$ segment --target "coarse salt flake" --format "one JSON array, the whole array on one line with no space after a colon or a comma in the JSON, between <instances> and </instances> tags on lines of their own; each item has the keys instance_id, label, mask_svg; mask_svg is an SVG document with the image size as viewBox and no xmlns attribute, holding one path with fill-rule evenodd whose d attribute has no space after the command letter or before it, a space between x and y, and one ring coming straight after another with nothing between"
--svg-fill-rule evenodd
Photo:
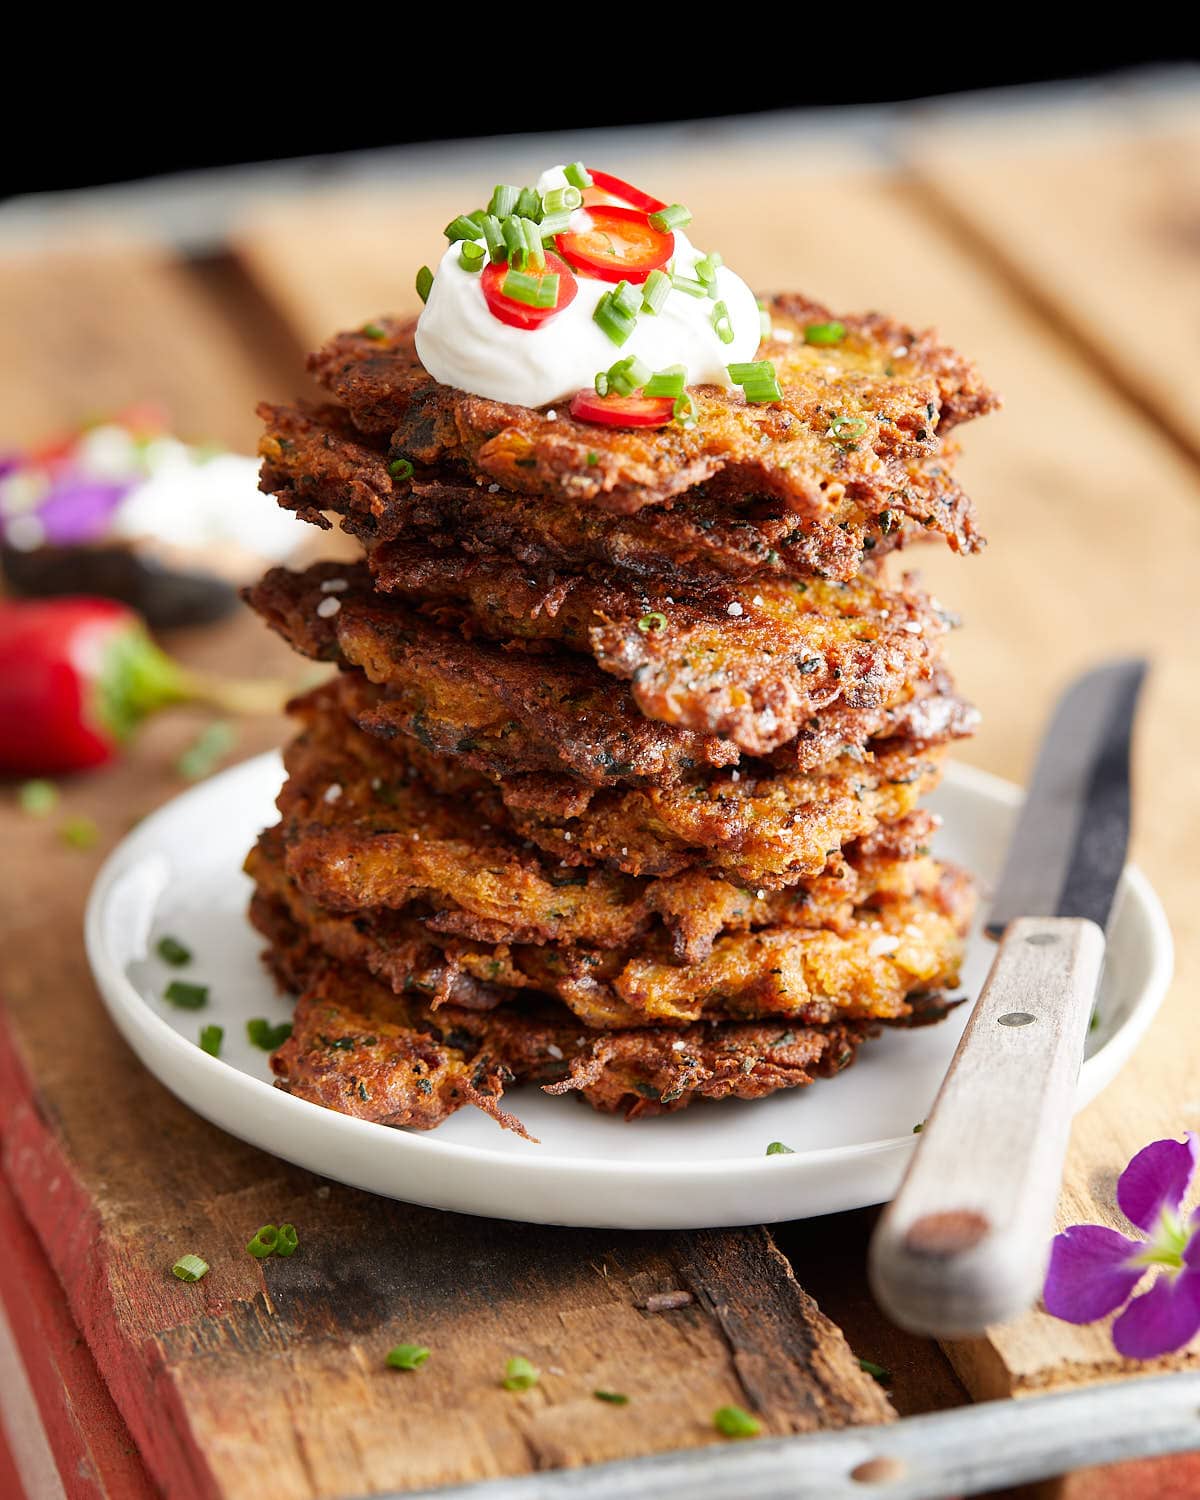
<instances>
[{"instance_id":1,"label":"coarse salt flake","mask_svg":"<svg viewBox=\"0 0 1200 1500\"><path fill-rule=\"evenodd\" d=\"M316 614L323 618L330 618L336 615L341 609L341 601L335 596L331 595L322 599L316 609Z\"/></svg>"},{"instance_id":2,"label":"coarse salt flake","mask_svg":"<svg viewBox=\"0 0 1200 1500\"><path fill-rule=\"evenodd\" d=\"M331 783L326 789L324 795L324 801L331 804L337 802L341 797L343 793L343 788L341 784L337 783Z\"/></svg>"},{"instance_id":3,"label":"coarse salt flake","mask_svg":"<svg viewBox=\"0 0 1200 1500\"><path fill-rule=\"evenodd\" d=\"M900 938L894 935L884 934L874 940L870 946L869 951L870 956L877 957L893 953L900 945Z\"/></svg>"},{"instance_id":4,"label":"coarse salt flake","mask_svg":"<svg viewBox=\"0 0 1200 1500\"><path fill-rule=\"evenodd\" d=\"M557 1044L551 1043L546 1048L548 1055L557 1060L563 1060L564 1054L562 1050Z\"/></svg>"},{"instance_id":5,"label":"coarse salt flake","mask_svg":"<svg viewBox=\"0 0 1200 1500\"><path fill-rule=\"evenodd\" d=\"M320 586L322 594L337 594L347 591L349 587L349 581L343 577L334 577L323 581Z\"/></svg>"}]
</instances>

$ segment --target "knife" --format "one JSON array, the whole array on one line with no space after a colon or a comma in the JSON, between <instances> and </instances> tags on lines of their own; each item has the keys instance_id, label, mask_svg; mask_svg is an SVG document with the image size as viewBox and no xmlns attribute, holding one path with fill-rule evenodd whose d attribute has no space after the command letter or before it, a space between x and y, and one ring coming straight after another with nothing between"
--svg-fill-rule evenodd
<instances>
[{"instance_id":1,"label":"knife","mask_svg":"<svg viewBox=\"0 0 1200 1500\"><path fill-rule=\"evenodd\" d=\"M1146 662L1134 658L1104 664L1076 680L1060 698L1045 736L989 914L986 930L1000 945L896 1197L880 1217L869 1251L869 1279L875 1297L888 1316L909 1331L942 1338L966 1337L1024 1313L1040 1296L1074 1105L1075 1088L1104 958L1105 934L1126 855L1130 818L1130 740Z\"/></svg>"}]
</instances>

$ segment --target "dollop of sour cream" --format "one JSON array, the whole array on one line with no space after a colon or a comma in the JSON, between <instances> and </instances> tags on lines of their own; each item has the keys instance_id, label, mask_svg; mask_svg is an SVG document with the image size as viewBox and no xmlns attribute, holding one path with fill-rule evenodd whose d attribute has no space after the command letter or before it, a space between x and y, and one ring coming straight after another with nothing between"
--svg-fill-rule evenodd
<instances>
[{"instance_id":1,"label":"dollop of sour cream","mask_svg":"<svg viewBox=\"0 0 1200 1500\"><path fill-rule=\"evenodd\" d=\"M426 370L438 381L481 396L534 408L564 400L582 388L593 386L596 374L625 356L636 355L655 371L682 364L688 385L711 384L730 387L727 364L752 361L760 343L761 319L755 295L738 275L723 264L716 272L717 298L727 306L734 339L724 344L712 324L713 301L673 289L658 315L641 313L630 337L618 347L593 319L597 304L614 284L575 273L579 289L572 303L534 330L521 329L504 324L491 313L482 290L480 272L466 271L459 262L461 245L453 242L442 257L416 330L416 351ZM695 263L704 256L679 229L674 231L676 274L694 276ZM562 165L541 174L536 187L542 193L567 184ZM572 214L572 228L586 224L586 208Z\"/></svg>"}]
</instances>

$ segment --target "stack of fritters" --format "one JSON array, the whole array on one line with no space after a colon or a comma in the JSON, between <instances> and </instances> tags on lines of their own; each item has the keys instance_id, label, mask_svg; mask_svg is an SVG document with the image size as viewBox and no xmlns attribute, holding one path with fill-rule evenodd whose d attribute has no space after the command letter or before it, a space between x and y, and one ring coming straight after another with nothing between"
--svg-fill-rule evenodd
<instances>
[{"instance_id":1,"label":"stack of fritters","mask_svg":"<svg viewBox=\"0 0 1200 1500\"><path fill-rule=\"evenodd\" d=\"M948 742L970 731L975 713L957 697L940 652L950 617L909 578L888 582L880 559L911 539L939 533L964 553L980 545L967 500L949 475L949 429L995 404L971 367L931 339L874 316L850 321L836 348L807 345L804 328L831 315L797 297L770 303L774 332L759 355L776 363L784 402L751 407L737 391L695 388L696 428L646 431L599 426L470 396L432 381L414 356L412 325L384 323L338 338L311 362L330 405L264 409L263 490L322 527L331 511L364 546L364 561L269 573L248 597L299 653L340 667L335 678L292 705L301 729L288 749L281 818L250 855L254 909L277 978L300 995L292 1035L272 1060L282 1087L336 1109L389 1124L433 1125L467 1102L520 1129L498 1103L507 1085L525 1079L631 1116L681 1108L697 1096L753 1098L842 1070L880 1026L938 1019L956 976L971 901L968 879L929 854L935 821L917 802L937 782Z\"/></svg>"}]
</instances>

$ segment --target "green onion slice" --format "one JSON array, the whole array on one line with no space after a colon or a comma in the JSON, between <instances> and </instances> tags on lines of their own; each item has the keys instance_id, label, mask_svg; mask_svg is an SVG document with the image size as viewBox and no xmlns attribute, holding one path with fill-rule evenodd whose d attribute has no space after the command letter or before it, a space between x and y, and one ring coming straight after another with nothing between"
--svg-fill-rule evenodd
<instances>
[{"instance_id":1,"label":"green onion slice","mask_svg":"<svg viewBox=\"0 0 1200 1500\"><path fill-rule=\"evenodd\" d=\"M400 479L408 479L414 474L414 467L411 461L404 457L399 457L389 462L388 471L392 477Z\"/></svg>"},{"instance_id":2,"label":"green onion slice","mask_svg":"<svg viewBox=\"0 0 1200 1500\"><path fill-rule=\"evenodd\" d=\"M785 1154L795 1154L794 1149L779 1141L772 1141L766 1149L766 1155Z\"/></svg>"},{"instance_id":3,"label":"green onion slice","mask_svg":"<svg viewBox=\"0 0 1200 1500\"><path fill-rule=\"evenodd\" d=\"M265 1018L252 1018L246 1022L246 1034L251 1043L265 1051L275 1051L291 1036L292 1028L291 1022L283 1022L273 1026Z\"/></svg>"},{"instance_id":4,"label":"green onion slice","mask_svg":"<svg viewBox=\"0 0 1200 1500\"><path fill-rule=\"evenodd\" d=\"M861 1369L882 1385L890 1384L893 1379L892 1371L872 1361L859 1357L858 1362Z\"/></svg>"},{"instance_id":5,"label":"green onion slice","mask_svg":"<svg viewBox=\"0 0 1200 1500\"><path fill-rule=\"evenodd\" d=\"M753 362L729 364L726 368L733 383L742 387L745 398L750 404L761 404L780 401L783 397L772 361Z\"/></svg>"},{"instance_id":6,"label":"green onion slice","mask_svg":"<svg viewBox=\"0 0 1200 1500\"><path fill-rule=\"evenodd\" d=\"M539 226L530 217L523 217L521 222L525 243L525 264L538 272L545 271L545 253Z\"/></svg>"},{"instance_id":7,"label":"green onion slice","mask_svg":"<svg viewBox=\"0 0 1200 1500\"><path fill-rule=\"evenodd\" d=\"M507 251L507 259L510 266L518 268L523 266L526 246L523 226L519 218L511 215L502 220L501 229Z\"/></svg>"},{"instance_id":8,"label":"green onion slice","mask_svg":"<svg viewBox=\"0 0 1200 1500\"><path fill-rule=\"evenodd\" d=\"M698 413L692 395L686 391L683 395L675 400L673 414L676 425L685 430L689 430L698 426Z\"/></svg>"},{"instance_id":9,"label":"green onion slice","mask_svg":"<svg viewBox=\"0 0 1200 1500\"><path fill-rule=\"evenodd\" d=\"M727 344L732 342L734 338L734 332L726 303L719 300L714 303L712 314L712 326L722 342Z\"/></svg>"},{"instance_id":10,"label":"green onion slice","mask_svg":"<svg viewBox=\"0 0 1200 1500\"><path fill-rule=\"evenodd\" d=\"M279 1225L278 1235L275 1247L275 1254L281 1257L288 1258L294 1254L298 1246L298 1235L294 1226L290 1222Z\"/></svg>"},{"instance_id":11,"label":"green onion slice","mask_svg":"<svg viewBox=\"0 0 1200 1500\"><path fill-rule=\"evenodd\" d=\"M207 985L191 983L179 979L170 981L163 993L164 1000L178 1008L193 1010L203 1008L207 1003L210 989Z\"/></svg>"},{"instance_id":12,"label":"green onion slice","mask_svg":"<svg viewBox=\"0 0 1200 1500\"><path fill-rule=\"evenodd\" d=\"M190 1282L195 1282L201 1279L210 1269L209 1264L197 1255L189 1253L182 1256L172 1265L172 1274L181 1281Z\"/></svg>"},{"instance_id":13,"label":"green onion slice","mask_svg":"<svg viewBox=\"0 0 1200 1500\"><path fill-rule=\"evenodd\" d=\"M592 318L612 342L619 346L626 342L634 330L637 319L637 310L628 307L628 294L632 289L627 282L622 281L611 291L604 294L598 302ZM640 308L640 292L637 297Z\"/></svg>"},{"instance_id":14,"label":"green onion slice","mask_svg":"<svg viewBox=\"0 0 1200 1500\"><path fill-rule=\"evenodd\" d=\"M807 344L818 346L836 345L846 339L847 331L844 323L835 320L827 322L807 324L804 330L804 339Z\"/></svg>"},{"instance_id":15,"label":"green onion slice","mask_svg":"<svg viewBox=\"0 0 1200 1500\"><path fill-rule=\"evenodd\" d=\"M24 813L34 817L45 817L54 809L58 801L58 791L52 782L44 779L33 779L22 784L18 794L19 806Z\"/></svg>"},{"instance_id":16,"label":"green onion slice","mask_svg":"<svg viewBox=\"0 0 1200 1500\"><path fill-rule=\"evenodd\" d=\"M685 206L675 203L649 215L649 221L652 227L659 231L665 233L685 226L692 221L692 214Z\"/></svg>"},{"instance_id":17,"label":"green onion slice","mask_svg":"<svg viewBox=\"0 0 1200 1500\"><path fill-rule=\"evenodd\" d=\"M386 338L386 329L380 324L373 322L368 322L362 326L361 333L366 337L374 341L380 341Z\"/></svg>"},{"instance_id":18,"label":"green onion slice","mask_svg":"<svg viewBox=\"0 0 1200 1500\"><path fill-rule=\"evenodd\" d=\"M552 308L557 303L559 287L559 277L557 273L535 275L510 269L507 273L501 286L502 294L529 307Z\"/></svg>"},{"instance_id":19,"label":"green onion slice","mask_svg":"<svg viewBox=\"0 0 1200 1500\"><path fill-rule=\"evenodd\" d=\"M663 269L659 268L652 271L642 285L642 310L656 316L661 311L672 288L671 276Z\"/></svg>"},{"instance_id":20,"label":"green onion slice","mask_svg":"<svg viewBox=\"0 0 1200 1500\"><path fill-rule=\"evenodd\" d=\"M416 274L415 285L417 292L423 303L427 302L434 278L429 265L423 265Z\"/></svg>"},{"instance_id":21,"label":"green onion slice","mask_svg":"<svg viewBox=\"0 0 1200 1500\"><path fill-rule=\"evenodd\" d=\"M541 219L543 211L543 199L533 187L522 187L518 195L514 211L519 217L536 221Z\"/></svg>"},{"instance_id":22,"label":"green onion slice","mask_svg":"<svg viewBox=\"0 0 1200 1500\"><path fill-rule=\"evenodd\" d=\"M840 416L833 419L830 425L828 435L840 439L854 440L865 435L868 430L868 422L862 417L855 418Z\"/></svg>"},{"instance_id":23,"label":"green onion slice","mask_svg":"<svg viewBox=\"0 0 1200 1500\"><path fill-rule=\"evenodd\" d=\"M506 1390L526 1390L537 1384L539 1379L539 1370L524 1356L516 1356L507 1361L503 1386Z\"/></svg>"},{"instance_id":24,"label":"green onion slice","mask_svg":"<svg viewBox=\"0 0 1200 1500\"><path fill-rule=\"evenodd\" d=\"M592 186L593 179L581 161L577 161L567 165L564 169L564 176L569 184L579 189L583 189Z\"/></svg>"},{"instance_id":25,"label":"green onion slice","mask_svg":"<svg viewBox=\"0 0 1200 1500\"><path fill-rule=\"evenodd\" d=\"M471 272L481 271L484 263L488 256L488 250L474 240L462 240L459 258L459 265L465 270Z\"/></svg>"},{"instance_id":26,"label":"green onion slice","mask_svg":"<svg viewBox=\"0 0 1200 1500\"><path fill-rule=\"evenodd\" d=\"M637 623L637 628L643 633L665 630L668 625L668 618L663 612L655 611L642 616Z\"/></svg>"},{"instance_id":27,"label":"green onion slice","mask_svg":"<svg viewBox=\"0 0 1200 1500\"><path fill-rule=\"evenodd\" d=\"M478 225L470 218L464 215L458 215L444 230L446 238L452 243L466 239L473 239L477 237L479 230Z\"/></svg>"},{"instance_id":28,"label":"green onion slice","mask_svg":"<svg viewBox=\"0 0 1200 1500\"><path fill-rule=\"evenodd\" d=\"M497 184L494 190L487 209L488 213L502 220L516 211L520 195L520 191L515 185Z\"/></svg>"},{"instance_id":29,"label":"green onion slice","mask_svg":"<svg viewBox=\"0 0 1200 1500\"><path fill-rule=\"evenodd\" d=\"M649 380L643 383L643 395L650 397L671 397L677 399L684 395L686 379L686 367L677 364L654 373Z\"/></svg>"},{"instance_id":30,"label":"green onion slice","mask_svg":"<svg viewBox=\"0 0 1200 1500\"><path fill-rule=\"evenodd\" d=\"M618 1392L606 1389L596 1389L593 1393L594 1398L603 1402L616 1405L629 1405L629 1396Z\"/></svg>"},{"instance_id":31,"label":"green onion slice","mask_svg":"<svg viewBox=\"0 0 1200 1500\"><path fill-rule=\"evenodd\" d=\"M552 189L545 194L542 201L545 214L557 214L565 211L569 213L579 208L582 204L582 194L577 186L570 184L564 187Z\"/></svg>"},{"instance_id":32,"label":"green onion slice","mask_svg":"<svg viewBox=\"0 0 1200 1500\"><path fill-rule=\"evenodd\" d=\"M708 291L704 284L697 279L673 273L671 277L671 283L673 288L699 299L708 297Z\"/></svg>"},{"instance_id":33,"label":"green onion slice","mask_svg":"<svg viewBox=\"0 0 1200 1500\"><path fill-rule=\"evenodd\" d=\"M386 1363L389 1368L411 1371L415 1370L428 1361L432 1352L428 1347L410 1343L403 1343L393 1347L386 1356Z\"/></svg>"},{"instance_id":34,"label":"green onion slice","mask_svg":"<svg viewBox=\"0 0 1200 1500\"><path fill-rule=\"evenodd\" d=\"M164 935L155 947L159 956L164 962L176 967L180 967L189 963L193 956L190 950L176 938L170 935Z\"/></svg>"},{"instance_id":35,"label":"green onion slice","mask_svg":"<svg viewBox=\"0 0 1200 1500\"><path fill-rule=\"evenodd\" d=\"M224 1035L224 1030L220 1025L210 1024L202 1027L199 1033L199 1046L207 1054L214 1057L219 1057Z\"/></svg>"},{"instance_id":36,"label":"green onion slice","mask_svg":"<svg viewBox=\"0 0 1200 1500\"><path fill-rule=\"evenodd\" d=\"M481 225L481 230L486 241L491 262L495 263L507 260L507 247L503 234L500 220L494 214L486 214L483 219Z\"/></svg>"},{"instance_id":37,"label":"green onion slice","mask_svg":"<svg viewBox=\"0 0 1200 1500\"><path fill-rule=\"evenodd\" d=\"M247 1251L257 1259L264 1259L270 1256L275 1251L279 1238L279 1231L276 1226L269 1224L260 1227L246 1246Z\"/></svg>"},{"instance_id":38,"label":"green onion slice","mask_svg":"<svg viewBox=\"0 0 1200 1500\"><path fill-rule=\"evenodd\" d=\"M713 1425L723 1436L734 1438L746 1438L756 1436L762 1431L762 1425L760 1421L742 1408L734 1404L720 1407L714 1414Z\"/></svg>"}]
</instances>

